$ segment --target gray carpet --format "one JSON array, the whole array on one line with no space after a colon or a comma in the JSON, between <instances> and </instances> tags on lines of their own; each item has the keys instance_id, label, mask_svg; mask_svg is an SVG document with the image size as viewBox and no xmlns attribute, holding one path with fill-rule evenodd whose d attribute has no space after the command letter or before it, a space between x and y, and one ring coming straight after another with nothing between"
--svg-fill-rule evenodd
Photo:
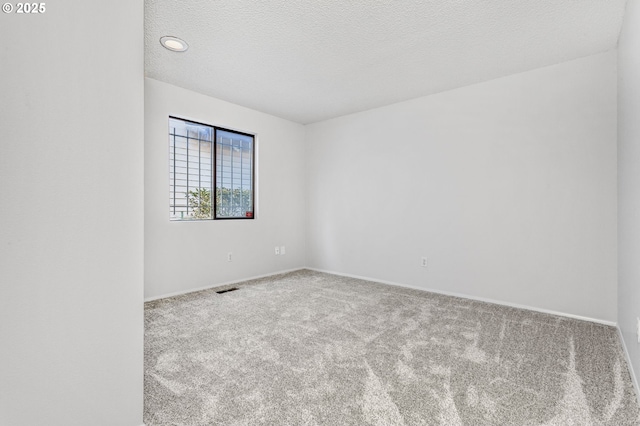
<instances>
[{"instance_id":1,"label":"gray carpet","mask_svg":"<svg viewBox=\"0 0 640 426\"><path fill-rule=\"evenodd\" d=\"M300 271L241 284L239 290L221 294L211 290L147 303L145 307L145 425L167 425L638 425L640 412L616 330L611 327L566 318L309 271Z\"/></svg>"}]
</instances>

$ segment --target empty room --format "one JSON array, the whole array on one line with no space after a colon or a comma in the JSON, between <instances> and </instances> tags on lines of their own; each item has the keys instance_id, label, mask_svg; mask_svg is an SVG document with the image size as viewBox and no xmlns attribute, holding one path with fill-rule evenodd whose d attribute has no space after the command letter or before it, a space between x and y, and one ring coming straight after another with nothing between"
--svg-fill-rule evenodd
<instances>
[{"instance_id":1,"label":"empty room","mask_svg":"<svg viewBox=\"0 0 640 426\"><path fill-rule=\"evenodd\" d=\"M640 425L638 377L640 370L640 0L533 1L273 1L67 0L53 3L4 3L0 21L0 120L2 124L0 266L0 426L327 425Z\"/></svg>"}]
</instances>

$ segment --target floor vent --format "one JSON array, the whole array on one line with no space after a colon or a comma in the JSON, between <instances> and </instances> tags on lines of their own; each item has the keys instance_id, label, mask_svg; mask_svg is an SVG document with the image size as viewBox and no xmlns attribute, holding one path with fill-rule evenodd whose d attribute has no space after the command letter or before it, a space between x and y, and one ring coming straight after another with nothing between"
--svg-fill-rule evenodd
<instances>
[{"instance_id":1,"label":"floor vent","mask_svg":"<svg viewBox=\"0 0 640 426\"><path fill-rule=\"evenodd\" d=\"M221 294L237 290L239 289L235 287L234 288L224 289L225 290L216 291L216 293Z\"/></svg>"}]
</instances>

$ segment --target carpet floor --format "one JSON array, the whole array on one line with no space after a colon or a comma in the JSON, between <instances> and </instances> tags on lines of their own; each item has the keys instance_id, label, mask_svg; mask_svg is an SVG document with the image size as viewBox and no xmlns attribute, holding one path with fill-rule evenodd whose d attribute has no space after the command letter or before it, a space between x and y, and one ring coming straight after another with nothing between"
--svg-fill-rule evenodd
<instances>
[{"instance_id":1,"label":"carpet floor","mask_svg":"<svg viewBox=\"0 0 640 426\"><path fill-rule=\"evenodd\" d=\"M583 425L640 425L640 411L616 328L552 315L305 270L238 284L238 290L219 294L214 289L145 303L145 404L144 419L146 426L171 425Z\"/></svg>"}]
</instances>

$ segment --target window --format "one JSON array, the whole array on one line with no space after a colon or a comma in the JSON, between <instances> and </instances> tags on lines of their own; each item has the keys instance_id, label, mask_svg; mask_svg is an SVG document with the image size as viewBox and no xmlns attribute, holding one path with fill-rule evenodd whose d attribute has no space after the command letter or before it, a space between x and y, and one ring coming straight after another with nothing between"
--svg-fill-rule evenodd
<instances>
[{"instance_id":1,"label":"window","mask_svg":"<svg viewBox=\"0 0 640 426\"><path fill-rule=\"evenodd\" d=\"M253 135L238 132L176 118L169 117L169 163L170 220L244 219L254 219L254 151L255 141ZM212 197L212 191L215 187L215 196Z\"/></svg>"}]
</instances>

